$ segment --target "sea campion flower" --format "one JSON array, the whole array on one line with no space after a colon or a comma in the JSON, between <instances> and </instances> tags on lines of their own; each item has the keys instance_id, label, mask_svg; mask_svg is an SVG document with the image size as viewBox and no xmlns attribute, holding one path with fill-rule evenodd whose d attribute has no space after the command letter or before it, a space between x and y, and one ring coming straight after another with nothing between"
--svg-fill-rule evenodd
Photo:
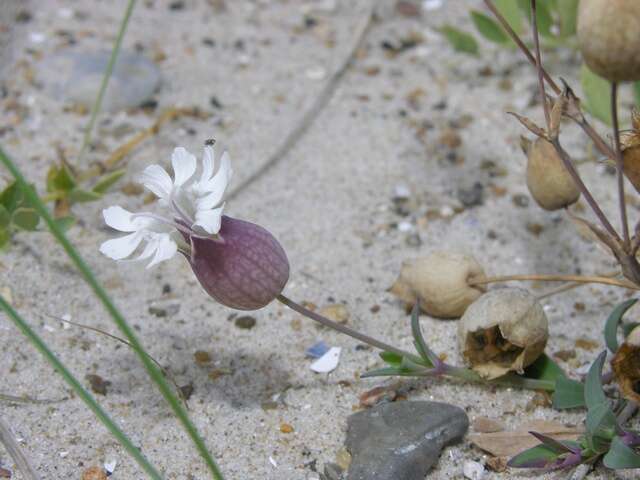
<instances>
[{"instance_id":1,"label":"sea campion flower","mask_svg":"<svg viewBox=\"0 0 640 480\"><path fill-rule=\"evenodd\" d=\"M103 254L115 260L132 259L138 251L137 260L150 260L147 269L180 253L185 256L205 291L221 304L240 310L254 310L264 307L280 294L288 280L289 266L286 254L276 239L265 229L257 225L223 215L223 197L232 174L228 152L222 154L218 170L214 173L215 151L212 145L206 144L199 176L196 175L197 159L182 147L175 148L172 157L173 179L160 165L150 165L140 174L139 181L159 198L159 204L170 212L167 216L145 211L137 213L130 212L119 206L112 206L102 211L107 225L128 235L105 241L99 249Z\"/></svg>"}]
</instances>

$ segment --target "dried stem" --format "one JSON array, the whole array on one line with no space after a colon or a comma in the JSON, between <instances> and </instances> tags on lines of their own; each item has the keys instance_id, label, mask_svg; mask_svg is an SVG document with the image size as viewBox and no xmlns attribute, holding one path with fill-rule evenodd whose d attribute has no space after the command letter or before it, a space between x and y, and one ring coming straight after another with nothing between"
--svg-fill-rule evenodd
<instances>
[{"instance_id":1,"label":"dried stem","mask_svg":"<svg viewBox=\"0 0 640 480\"><path fill-rule=\"evenodd\" d=\"M617 174L617 182L619 206L621 219L624 242L624 250L629 251L631 245L629 231L626 207L626 200L624 194L624 185L623 162L620 141L620 137L617 107L617 94L618 86L617 82L611 82L611 107L612 121L615 149L615 155Z\"/></svg>"},{"instance_id":2,"label":"dried stem","mask_svg":"<svg viewBox=\"0 0 640 480\"><path fill-rule=\"evenodd\" d=\"M537 24L537 17L536 0L531 0L531 7L532 27L535 51L536 68L538 76L539 90L544 112L546 124L547 132L550 132L551 128L551 121L548 104L545 92L544 74L543 72L539 39L539 34Z\"/></svg>"},{"instance_id":3,"label":"dried stem","mask_svg":"<svg viewBox=\"0 0 640 480\"><path fill-rule=\"evenodd\" d=\"M589 283L573 282L561 286L551 290L543 294L536 296L537 300L540 300L568 291L587 284ZM611 278L620 275L620 270L616 270L610 272L604 273L597 276Z\"/></svg>"},{"instance_id":4,"label":"dried stem","mask_svg":"<svg viewBox=\"0 0 640 480\"><path fill-rule=\"evenodd\" d=\"M630 282L622 280L618 280L604 276L560 275L529 274L531 275L512 275L491 277L483 279L468 282L470 286L513 281L544 281L555 282L560 281L565 282L567 281L579 283L594 283L615 286L636 290L640 290L640 286L634 284Z\"/></svg>"},{"instance_id":5,"label":"dried stem","mask_svg":"<svg viewBox=\"0 0 640 480\"><path fill-rule=\"evenodd\" d=\"M9 427L1 417L0 419L0 442L5 448L14 461L25 480L37 480L40 478L33 467L30 463L11 432Z\"/></svg>"}]
</instances>

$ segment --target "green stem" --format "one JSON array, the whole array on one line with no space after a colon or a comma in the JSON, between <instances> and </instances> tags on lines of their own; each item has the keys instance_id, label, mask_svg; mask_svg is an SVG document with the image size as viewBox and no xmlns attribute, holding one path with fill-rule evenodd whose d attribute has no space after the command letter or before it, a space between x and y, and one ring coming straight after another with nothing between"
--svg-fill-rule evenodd
<instances>
[{"instance_id":1,"label":"green stem","mask_svg":"<svg viewBox=\"0 0 640 480\"><path fill-rule=\"evenodd\" d=\"M25 196L46 223L49 229L92 289L138 356L150 376L192 440L200 454L206 463L213 477L217 480L223 480L222 474L192 422L182 404L175 396L166 380L160 371L149 358L135 334L122 315L98 281L89 267L69 241L64 233L52 217L46 207L24 177L17 167L0 147L0 161L6 166L18 183L23 191Z\"/></svg>"},{"instance_id":2,"label":"green stem","mask_svg":"<svg viewBox=\"0 0 640 480\"><path fill-rule=\"evenodd\" d=\"M137 462L143 470L147 473L149 477L155 480L162 480L161 476L140 451L130 440L126 435L111 419L95 400L83 387L73 375L47 346L43 340L32 330L26 322L6 301L1 295L0 298L0 306L8 315L19 329L45 358L54 369L59 372L62 377L117 440Z\"/></svg>"},{"instance_id":3,"label":"green stem","mask_svg":"<svg viewBox=\"0 0 640 480\"><path fill-rule=\"evenodd\" d=\"M103 99L119 53L121 46L136 0L129 0L124 16L120 24L119 30L111 54L110 58L103 76L100 88L92 109L90 120L85 130L82 145L78 159L77 165L82 164L82 159L90 142L93 129L102 105Z\"/></svg>"}]
</instances>

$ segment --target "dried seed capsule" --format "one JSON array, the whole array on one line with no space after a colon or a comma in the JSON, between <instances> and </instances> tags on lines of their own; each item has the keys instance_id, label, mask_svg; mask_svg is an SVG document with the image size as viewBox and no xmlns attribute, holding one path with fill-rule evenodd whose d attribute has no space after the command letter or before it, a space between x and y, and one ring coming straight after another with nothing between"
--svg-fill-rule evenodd
<instances>
[{"instance_id":1,"label":"dried seed capsule","mask_svg":"<svg viewBox=\"0 0 640 480\"><path fill-rule=\"evenodd\" d=\"M456 318L461 316L469 305L487 290L481 285L472 285L468 283L486 278L483 269L476 259L469 255L449 252L434 252L428 256L404 262L399 276L389 291L412 307L419 298L422 310L429 315L442 318Z\"/></svg>"},{"instance_id":2,"label":"dried seed capsule","mask_svg":"<svg viewBox=\"0 0 640 480\"><path fill-rule=\"evenodd\" d=\"M630 401L640 402L640 327L635 327L627 337L624 343L619 347L612 361L612 366L615 377L624 397Z\"/></svg>"},{"instance_id":3,"label":"dried seed capsule","mask_svg":"<svg viewBox=\"0 0 640 480\"><path fill-rule=\"evenodd\" d=\"M265 306L273 300L281 293L289 278L289 263L285 252L277 240L264 228L249 222L223 216L217 239L192 236L191 240L192 252L188 259L197 278L207 293L220 303L237 310L256 310Z\"/></svg>"},{"instance_id":4,"label":"dried seed capsule","mask_svg":"<svg viewBox=\"0 0 640 480\"><path fill-rule=\"evenodd\" d=\"M548 337L548 321L543 309L534 296L525 290L517 288L504 288L490 291L471 304L458 323L458 342L460 351L466 363L474 370L487 379L494 379L512 371L522 373L524 368L532 363L543 353Z\"/></svg>"},{"instance_id":5,"label":"dried seed capsule","mask_svg":"<svg viewBox=\"0 0 640 480\"><path fill-rule=\"evenodd\" d=\"M636 0L580 0L577 21L577 31L579 46L585 61L591 70L600 76L614 82L633 81L640 80L640 2Z\"/></svg>"},{"instance_id":6,"label":"dried seed capsule","mask_svg":"<svg viewBox=\"0 0 640 480\"><path fill-rule=\"evenodd\" d=\"M527 157L526 181L529 191L539 206L546 210L552 211L564 208L576 202L580 196L580 191L551 143L545 139L539 138L532 142L522 137L522 147Z\"/></svg>"}]
</instances>

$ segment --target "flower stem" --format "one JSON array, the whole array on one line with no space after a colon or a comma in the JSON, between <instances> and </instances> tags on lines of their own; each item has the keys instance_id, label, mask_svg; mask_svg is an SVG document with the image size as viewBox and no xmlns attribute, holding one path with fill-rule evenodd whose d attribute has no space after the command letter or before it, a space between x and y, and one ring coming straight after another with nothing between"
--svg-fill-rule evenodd
<instances>
[{"instance_id":1,"label":"flower stem","mask_svg":"<svg viewBox=\"0 0 640 480\"><path fill-rule=\"evenodd\" d=\"M293 310L325 326L345 334L376 348L403 356L413 360L417 359L422 363L422 359L413 354L397 348L341 324L333 321L317 313L310 310L290 299L283 294L279 294L276 299Z\"/></svg>"},{"instance_id":2,"label":"flower stem","mask_svg":"<svg viewBox=\"0 0 640 480\"><path fill-rule=\"evenodd\" d=\"M621 149L619 127L617 103L617 96L618 86L617 82L611 82L611 106L612 124L615 148L615 155L617 175L617 184L619 205L623 235L625 251L629 251L631 243L630 238L626 206L626 200L624 194L624 184L623 161Z\"/></svg>"},{"instance_id":3,"label":"flower stem","mask_svg":"<svg viewBox=\"0 0 640 480\"><path fill-rule=\"evenodd\" d=\"M549 109L545 91L544 73L542 67L541 54L539 40L539 35L537 23L537 17L536 0L531 0L531 17L533 36L536 59L536 68L538 75L539 90L543 107L546 122L547 132L551 131L551 121Z\"/></svg>"},{"instance_id":4,"label":"flower stem","mask_svg":"<svg viewBox=\"0 0 640 480\"><path fill-rule=\"evenodd\" d=\"M630 282L615 279L602 276L559 275L529 274L531 275L512 275L492 277L471 281L467 283L470 285L483 285L493 283L512 281L539 281L562 282L566 281L580 283L595 283L616 286L636 290L640 290L640 286L635 285Z\"/></svg>"}]
</instances>

